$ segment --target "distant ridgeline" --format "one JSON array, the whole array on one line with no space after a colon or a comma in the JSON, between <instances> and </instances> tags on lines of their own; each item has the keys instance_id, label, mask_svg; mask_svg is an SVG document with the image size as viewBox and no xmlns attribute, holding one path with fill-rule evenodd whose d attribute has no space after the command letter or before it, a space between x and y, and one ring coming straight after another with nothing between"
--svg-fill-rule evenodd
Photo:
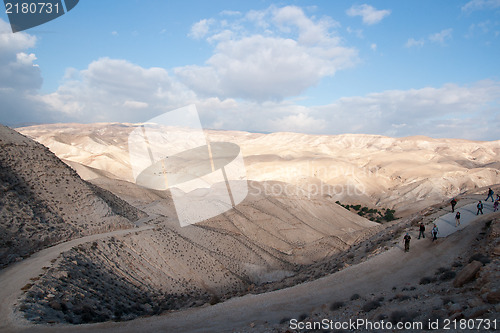
<instances>
[{"instance_id":1,"label":"distant ridgeline","mask_svg":"<svg viewBox=\"0 0 500 333\"><path fill-rule=\"evenodd\" d=\"M345 205L338 201L336 201L336 205L337 204L343 207L348 210L352 209L357 212L357 214L366 218L372 221L380 223L387 222L397 219L394 216L395 210L383 208L382 207L380 211L373 208L363 207L360 205L348 205L350 204Z\"/></svg>"}]
</instances>

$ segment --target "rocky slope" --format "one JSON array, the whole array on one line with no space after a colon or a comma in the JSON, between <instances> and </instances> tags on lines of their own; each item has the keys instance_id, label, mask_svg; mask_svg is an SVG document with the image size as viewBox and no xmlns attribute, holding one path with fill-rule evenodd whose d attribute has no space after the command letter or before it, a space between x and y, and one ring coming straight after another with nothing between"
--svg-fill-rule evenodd
<instances>
[{"instance_id":1,"label":"rocky slope","mask_svg":"<svg viewBox=\"0 0 500 333\"><path fill-rule=\"evenodd\" d=\"M280 323L247 327L239 332L301 332L326 330L341 331L343 327L335 326L354 320L362 320L379 324L383 321L385 329L377 330L383 332L392 332L398 323L406 324L404 331L417 333L422 331L445 332L499 331L498 322L500 310L500 212L495 215L483 218L472 226L435 245L441 247L447 247L446 242L464 242L463 247L438 269L429 271L417 279L417 283L403 283L395 280L393 290L386 291L378 290L375 286L371 292L363 294L354 293L342 299L334 299L329 303L315 309L306 309L301 313L292 313L282 318ZM360 325L355 332L374 332L372 327ZM321 326L326 318L327 326ZM387 325L393 325L390 330ZM473 236L468 237L465 233Z\"/></svg>"},{"instance_id":2,"label":"rocky slope","mask_svg":"<svg viewBox=\"0 0 500 333\"><path fill-rule=\"evenodd\" d=\"M6 127L0 125L0 268L50 245L84 235L116 229L134 227L133 222L144 214L117 197L82 180L75 171L62 162L44 146Z\"/></svg>"},{"instance_id":3,"label":"rocky slope","mask_svg":"<svg viewBox=\"0 0 500 333\"><path fill-rule=\"evenodd\" d=\"M172 310L214 302L264 287L275 281L297 274L313 264L322 262L377 233L384 227L369 221L343 208L323 196L311 197L304 195L268 195L263 187L272 185L265 183L252 183L252 187L262 190L251 194L235 209L201 223L181 228L172 214L173 208L167 197L150 208L160 215L153 222L155 230L100 241L80 246L64 254L59 262L34 284L26 293L26 302L22 309L30 320L78 323L91 321L132 319L137 316L156 314L166 310ZM132 183L126 193L132 193Z\"/></svg>"}]
</instances>

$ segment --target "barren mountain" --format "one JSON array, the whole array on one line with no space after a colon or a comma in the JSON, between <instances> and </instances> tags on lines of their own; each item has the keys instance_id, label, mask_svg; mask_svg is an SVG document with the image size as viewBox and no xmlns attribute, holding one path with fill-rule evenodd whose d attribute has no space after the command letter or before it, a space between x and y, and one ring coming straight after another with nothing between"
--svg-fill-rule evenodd
<instances>
[{"instance_id":1,"label":"barren mountain","mask_svg":"<svg viewBox=\"0 0 500 333\"><path fill-rule=\"evenodd\" d=\"M198 224L183 227L179 225L170 192L147 189L123 180L109 178L109 171L78 164L81 170L94 173L93 185L81 180L72 169L39 144L7 128L3 128L2 142L5 154L2 160L7 194L1 199L7 208L17 199L31 209L29 216L21 216L24 207L13 206L6 217L7 227L21 229L20 238L10 237L17 242L23 239L34 243L41 237L49 239L45 245L111 229L110 220L115 222L114 228L130 227L131 223L114 211L139 217L138 211L116 198L112 192L154 217L154 230L114 237L80 245L64 253L51 269L32 279L32 283L25 288L25 304L20 308L29 320L79 323L121 318L129 319L137 316L213 302L246 292L256 287L294 275L305 267L324 260L370 237L381 229L381 225L370 221L337 205L331 196L310 193L294 185L275 182L249 182L250 193L236 208ZM116 155L104 153L105 158L113 167ZM285 186L290 190L279 194L274 190ZM94 141L104 145L102 140L87 133ZM42 246L32 245L30 251L38 251ZM41 211L33 211L41 205L45 208ZM17 181L9 181L10 177L15 177ZM54 226L52 219L60 222ZM59 139L65 137L62 130Z\"/></svg>"},{"instance_id":2,"label":"barren mountain","mask_svg":"<svg viewBox=\"0 0 500 333\"><path fill-rule=\"evenodd\" d=\"M18 302L17 313L33 323L81 323L128 319L191 307L206 306L240 295L280 289L332 273L389 249L404 230L421 220L432 224L431 216L440 212L446 197L484 186L499 182L499 165L500 142L474 142L462 140L436 140L428 138L392 138L365 135L315 136L289 133L255 134L240 132L206 131L209 141L237 143L243 153L250 192L246 199L231 210L197 224L180 227L170 191L151 190L134 184L128 152L128 135L139 125L125 124L58 124L22 128L22 132L47 146L93 185L78 180L98 200L86 211L78 201L82 194L69 196L60 212L77 214L71 210L79 208L77 222L84 218L87 231L109 218L101 215L100 200L109 206L107 213L115 211L129 212L127 203L149 214L153 229L101 238L72 247L23 288L24 295ZM337 199L344 203L407 209L406 214L436 201L442 204L400 221L384 224L374 223L336 204ZM25 178L40 167L40 160L26 155L30 168L20 162L21 148L41 146L8 130L9 135L24 143L11 146L11 157L2 158L20 169L6 169L4 178L20 174ZM45 151L44 166L54 170L54 177L69 174L75 176L75 172ZM27 182L43 179L44 183L33 186L54 192L56 181L45 174L40 174ZM24 197L17 182L7 190L11 201ZM190 130L180 129L172 134L190 139ZM47 207L61 207L59 202L49 201ZM36 218L31 218L26 225L37 225ZM16 206L11 209L18 217L20 209ZM73 237L72 233L62 232L62 237ZM463 196L458 204L463 205L466 200ZM36 201L30 197L26 201L30 204ZM115 194L125 201L115 200ZM180 151L188 147L175 147ZM44 215L36 211L33 216ZM58 165L57 169L47 159Z\"/></svg>"},{"instance_id":3,"label":"barren mountain","mask_svg":"<svg viewBox=\"0 0 500 333\"><path fill-rule=\"evenodd\" d=\"M0 267L36 252L45 247L77 237L110 230L134 227L133 222L144 214L109 192L99 188L82 180L75 171L62 162L45 147L4 126L0 127Z\"/></svg>"},{"instance_id":4,"label":"barren mountain","mask_svg":"<svg viewBox=\"0 0 500 333\"><path fill-rule=\"evenodd\" d=\"M313 193L330 195L336 200L346 203L393 208L402 214L404 210L416 211L434 203L474 188L500 183L500 141L485 142L450 139L435 139L423 137L392 138L374 135L310 135L294 133L261 134L232 131L206 131L207 138L211 141L225 141L238 144L243 154L248 179L259 181L279 181L292 184ZM139 125L127 124L54 124L19 128L21 132L49 147L57 156L71 164L84 179L92 179L104 176L133 182L128 152L128 135Z\"/></svg>"},{"instance_id":5,"label":"barren mountain","mask_svg":"<svg viewBox=\"0 0 500 333\"><path fill-rule=\"evenodd\" d=\"M235 209L201 223L181 228L173 213L174 209L168 193L159 193L150 209L160 216L154 220L154 230L99 241L77 247L64 254L60 263L37 282L27 294L28 319L38 321L62 321L76 323L114 319L129 319L137 316L204 304L244 293L257 286L292 276L312 263L319 262L349 248L379 231L382 225L369 221L320 196L290 195L272 196L266 195L263 187L271 184L252 183L252 187L261 189L260 193L252 193ZM75 310L61 312L60 305L51 308L49 303L39 303L39 299L48 299ZM128 183L127 193L131 193L135 185Z\"/></svg>"}]
</instances>

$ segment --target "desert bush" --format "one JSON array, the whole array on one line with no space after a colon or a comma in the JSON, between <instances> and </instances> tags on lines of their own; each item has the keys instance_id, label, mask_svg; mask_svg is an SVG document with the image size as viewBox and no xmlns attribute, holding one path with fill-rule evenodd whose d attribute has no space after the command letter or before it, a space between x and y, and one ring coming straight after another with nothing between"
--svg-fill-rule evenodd
<instances>
[{"instance_id":1,"label":"desert bush","mask_svg":"<svg viewBox=\"0 0 500 333\"><path fill-rule=\"evenodd\" d=\"M217 295L212 295L212 297L210 299L209 303L210 305L214 305L218 303L220 303L221 300L220 299Z\"/></svg>"},{"instance_id":2,"label":"desert bush","mask_svg":"<svg viewBox=\"0 0 500 333\"><path fill-rule=\"evenodd\" d=\"M440 277L440 280L445 281L451 280L451 279L455 278L456 274L454 271L446 271L448 272L444 272Z\"/></svg>"},{"instance_id":3,"label":"desert bush","mask_svg":"<svg viewBox=\"0 0 500 333\"><path fill-rule=\"evenodd\" d=\"M433 277L422 277L419 283L419 284L423 285L431 283L436 281L437 280Z\"/></svg>"},{"instance_id":4,"label":"desert bush","mask_svg":"<svg viewBox=\"0 0 500 333\"><path fill-rule=\"evenodd\" d=\"M22 291L26 291L32 287L33 285L34 284L29 283L27 284L21 288Z\"/></svg>"},{"instance_id":5,"label":"desert bush","mask_svg":"<svg viewBox=\"0 0 500 333\"><path fill-rule=\"evenodd\" d=\"M339 309L345 305L344 302L340 301L339 301L332 303L329 310L334 311Z\"/></svg>"},{"instance_id":6,"label":"desert bush","mask_svg":"<svg viewBox=\"0 0 500 333\"><path fill-rule=\"evenodd\" d=\"M490 263L490 261L491 261L489 257L481 253L477 253L473 255L472 255L469 260L469 263L476 260L477 261L481 262L484 265Z\"/></svg>"},{"instance_id":7,"label":"desert bush","mask_svg":"<svg viewBox=\"0 0 500 333\"><path fill-rule=\"evenodd\" d=\"M378 300L375 300L368 302L363 305L362 310L367 313L381 306L381 304Z\"/></svg>"},{"instance_id":8,"label":"desert bush","mask_svg":"<svg viewBox=\"0 0 500 333\"><path fill-rule=\"evenodd\" d=\"M443 298L442 299L443 305L446 305L453 302L451 298L447 297Z\"/></svg>"},{"instance_id":9,"label":"desert bush","mask_svg":"<svg viewBox=\"0 0 500 333\"><path fill-rule=\"evenodd\" d=\"M384 218L385 220L389 222L390 221L394 220L395 218L394 216L395 210L388 209L385 211Z\"/></svg>"},{"instance_id":10,"label":"desert bush","mask_svg":"<svg viewBox=\"0 0 500 333\"><path fill-rule=\"evenodd\" d=\"M391 323L395 324L399 322L412 322L413 320L418 314L414 313L409 313L405 311L399 311L399 310L391 313L390 319L389 319Z\"/></svg>"},{"instance_id":11,"label":"desert bush","mask_svg":"<svg viewBox=\"0 0 500 333\"><path fill-rule=\"evenodd\" d=\"M407 295L402 294L398 294L394 296L393 300L396 300L400 302L410 299L411 297Z\"/></svg>"},{"instance_id":12,"label":"desert bush","mask_svg":"<svg viewBox=\"0 0 500 333\"><path fill-rule=\"evenodd\" d=\"M438 275L444 273L448 271L450 271L450 269L445 267L442 267L438 268L435 274L436 275Z\"/></svg>"}]
</instances>

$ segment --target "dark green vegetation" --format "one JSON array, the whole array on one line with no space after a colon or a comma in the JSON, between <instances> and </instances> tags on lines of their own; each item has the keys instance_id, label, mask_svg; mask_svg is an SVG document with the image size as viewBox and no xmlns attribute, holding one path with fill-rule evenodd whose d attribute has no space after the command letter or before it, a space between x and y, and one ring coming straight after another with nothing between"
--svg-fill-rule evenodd
<instances>
[{"instance_id":1,"label":"dark green vegetation","mask_svg":"<svg viewBox=\"0 0 500 333\"><path fill-rule=\"evenodd\" d=\"M357 214L375 222L380 223L392 221L396 219L394 215L395 214L395 210L383 208L380 210L374 208L362 207L360 204L356 205L348 205L350 204L345 205L336 200L337 204L343 207L348 210L352 210L357 212Z\"/></svg>"}]
</instances>

